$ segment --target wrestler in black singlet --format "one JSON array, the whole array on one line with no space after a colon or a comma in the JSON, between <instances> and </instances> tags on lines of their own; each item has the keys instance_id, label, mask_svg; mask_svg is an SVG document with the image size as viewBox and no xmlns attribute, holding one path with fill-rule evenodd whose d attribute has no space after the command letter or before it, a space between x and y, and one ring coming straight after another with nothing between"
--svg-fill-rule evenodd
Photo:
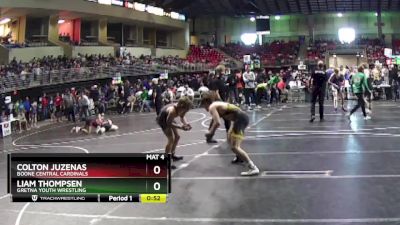
<instances>
[{"instance_id":1,"label":"wrestler in black singlet","mask_svg":"<svg viewBox=\"0 0 400 225\"><path fill-rule=\"evenodd\" d=\"M158 116L157 117L157 122L160 127L164 130L168 128L167 120L169 112L168 113L168 108L175 105L171 104L170 104L165 106L161 109L161 110Z\"/></svg>"}]
</instances>

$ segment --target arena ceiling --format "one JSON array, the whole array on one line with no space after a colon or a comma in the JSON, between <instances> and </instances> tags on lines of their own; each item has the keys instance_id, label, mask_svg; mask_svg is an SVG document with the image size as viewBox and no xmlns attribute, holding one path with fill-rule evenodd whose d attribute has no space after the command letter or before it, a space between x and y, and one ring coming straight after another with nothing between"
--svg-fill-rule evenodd
<instances>
[{"instance_id":1,"label":"arena ceiling","mask_svg":"<svg viewBox=\"0 0 400 225\"><path fill-rule=\"evenodd\" d=\"M164 9L176 11L184 13L190 17L207 14L208 15L228 15L232 16L251 15L274 15L297 14L315 14L327 12L371 11L375 12L380 10L383 11L396 11L400 10L400 0L142 0L141 2L164 8Z\"/></svg>"}]
</instances>

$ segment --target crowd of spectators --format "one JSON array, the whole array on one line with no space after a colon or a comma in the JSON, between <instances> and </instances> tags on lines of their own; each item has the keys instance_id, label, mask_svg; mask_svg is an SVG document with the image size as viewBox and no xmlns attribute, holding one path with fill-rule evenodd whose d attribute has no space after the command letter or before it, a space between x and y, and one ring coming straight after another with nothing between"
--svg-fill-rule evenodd
<instances>
[{"instance_id":1,"label":"crowd of spectators","mask_svg":"<svg viewBox=\"0 0 400 225\"><path fill-rule=\"evenodd\" d=\"M376 39L366 38L361 37L356 39L353 43L349 44L345 44L336 39L320 39L311 41L307 49L307 60L314 61L325 60L325 53L328 51L333 51L337 49L350 48L361 48L366 49L367 56L369 61L369 63L373 63L377 61L384 63L386 58L385 59L384 52L385 45L380 39Z\"/></svg>"},{"instance_id":2,"label":"crowd of spectators","mask_svg":"<svg viewBox=\"0 0 400 225\"><path fill-rule=\"evenodd\" d=\"M79 43L77 42L72 41L72 36L68 33L59 33L59 41L60 41L73 45L79 45Z\"/></svg>"},{"instance_id":3,"label":"crowd of spectators","mask_svg":"<svg viewBox=\"0 0 400 225\"><path fill-rule=\"evenodd\" d=\"M146 79L136 79L126 80L122 83L108 83L104 85L97 84L87 88L84 87L67 89L63 92L48 94L44 93L38 97L25 97L19 96L18 92L12 95L11 100L7 103L3 98L2 109L2 119L11 118L16 118L20 125L19 131L37 126L37 121L47 120L51 120L55 122L60 122L65 118L70 122L83 121L89 116L99 113L103 113L110 110L114 110L119 113L139 112L152 111L152 91L155 86L155 80ZM161 86L163 91L164 101L166 103L172 102L177 96L184 95L194 98L194 93L193 89L200 89L203 82L204 74L197 74L193 75L183 75L167 80L162 80L156 84Z\"/></svg>"},{"instance_id":4,"label":"crowd of spectators","mask_svg":"<svg viewBox=\"0 0 400 225\"><path fill-rule=\"evenodd\" d=\"M298 71L291 67L277 70L265 70L259 69L251 70L248 66L245 71L218 69L214 71L199 73L173 76L168 79L154 78L148 76L140 78L129 78L119 83L96 84L89 87L70 88L61 93L44 93L38 98L14 95L11 101L3 105L2 119L12 116L19 122L19 131L37 127L37 121L48 120L59 122L66 120L73 122L83 121L88 117L98 113L115 112L120 114L136 112L148 112L153 111L154 99L157 88L161 90L162 104L169 104L184 96L189 98L196 102L204 92L211 91L217 92L222 100L238 105L248 110L260 109L263 105L269 107L274 104L288 101L291 89L304 91L303 95L307 93L309 86L309 74L305 71ZM398 90L399 80L397 67L391 67L375 65L371 65L366 71L369 82L373 85L379 85L391 82L395 85L394 90ZM341 67L339 71L349 80L354 70L348 67ZM374 89L378 97L383 94L378 87ZM396 91L394 98L398 98ZM329 90L327 95L329 99Z\"/></svg>"},{"instance_id":5,"label":"crowd of spectators","mask_svg":"<svg viewBox=\"0 0 400 225\"><path fill-rule=\"evenodd\" d=\"M400 55L400 39L394 39L392 42L393 55Z\"/></svg>"},{"instance_id":6,"label":"crowd of spectators","mask_svg":"<svg viewBox=\"0 0 400 225\"><path fill-rule=\"evenodd\" d=\"M338 41L332 40L315 40L314 42L310 42L310 44L307 49L307 56L308 60L318 61L321 60L325 60L325 52L327 51L336 49L336 47L339 43Z\"/></svg>"},{"instance_id":7,"label":"crowd of spectators","mask_svg":"<svg viewBox=\"0 0 400 225\"><path fill-rule=\"evenodd\" d=\"M366 46L366 51L368 59L370 64L374 63L377 61L379 61L381 63L386 63L386 57L384 56L384 52L385 44L379 39L362 39L360 44Z\"/></svg>"},{"instance_id":8,"label":"crowd of spectators","mask_svg":"<svg viewBox=\"0 0 400 225\"><path fill-rule=\"evenodd\" d=\"M243 55L251 55L259 59L263 65L270 66L292 65L295 64L299 52L300 44L298 41L291 41L287 42L283 41L273 41L273 42L260 45L246 46L241 44L229 43L220 49L230 55L234 58L238 60L243 61Z\"/></svg>"},{"instance_id":9,"label":"crowd of spectators","mask_svg":"<svg viewBox=\"0 0 400 225\"><path fill-rule=\"evenodd\" d=\"M116 57L109 55L108 56L102 55L83 55L79 54L78 56L73 58L69 58L65 56L48 56L41 58L33 58L31 61L27 62L18 61L14 58L9 64L5 65L0 65L0 76L6 76L11 73L16 74L21 74L25 70L32 73L37 68L47 71L56 70L79 68L84 67L96 67L103 66L107 67L112 66L131 65L135 64L160 65L168 65L175 66L183 64L186 61L176 56L172 56L156 58L149 56L144 56L136 57L128 55L121 57Z\"/></svg>"},{"instance_id":10,"label":"crowd of spectators","mask_svg":"<svg viewBox=\"0 0 400 225\"><path fill-rule=\"evenodd\" d=\"M7 65L0 65L0 86L4 89L16 89L29 86L31 81L37 81L39 85L50 82L49 80L53 78L58 80L68 81L68 79L78 80L86 74L99 75L99 68L112 68L119 71L125 75L134 75L148 73L148 74L157 73L162 73L166 70L170 73L179 72L188 70L192 71L197 70L207 70L212 65L206 65L199 62L191 63L188 60L182 59L177 56L168 56L156 58L151 56L145 56L135 57L125 53L123 56L117 57L101 55L78 55L78 57L70 58L63 56L49 56L41 58L35 58L28 62L17 61L15 58Z\"/></svg>"},{"instance_id":11,"label":"crowd of spectators","mask_svg":"<svg viewBox=\"0 0 400 225\"><path fill-rule=\"evenodd\" d=\"M221 63L233 67L237 66L235 61L231 58L210 47L196 47L192 46L186 59L183 59L177 56L170 56L156 57L145 55L138 57L133 56L128 52L121 49L120 56L116 57L109 55L86 55L78 54L78 57L69 58L65 56L48 56L41 58L34 58L28 62L17 61L15 58L8 64L4 65L0 65L0 86L3 91L29 87L33 83L40 85L51 83L68 82L68 80L74 81L88 79L94 79L94 77L112 77L114 73L118 72L125 76L149 74L171 73L193 71L206 71ZM107 70L103 70L103 68L111 68Z\"/></svg>"},{"instance_id":12,"label":"crowd of spectators","mask_svg":"<svg viewBox=\"0 0 400 225\"><path fill-rule=\"evenodd\" d=\"M247 71L232 70L230 74L225 74L221 71L174 76L169 79L129 78L120 83L97 84L87 87L70 88L58 93L44 93L37 97L21 96L17 93L12 96L12 101L2 104L2 119L14 117L20 125L19 131L37 127L37 121L47 120L57 122L65 120L73 122L84 121L87 117L99 113L116 112L121 114L135 112L148 112L153 110L154 90L158 86L162 91L162 100L165 105L175 101L184 95L195 101L200 98L201 94L210 90L217 90L222 98L234 104L247 106L249 110L260 107L261 102L264 101L268 104L283 101L288 97L283 97L287 91L289 81L296 80L303 82L301 74L296 71L289 69L275 72L258 70L253 72ZM253 97L247 88L252 88L254 93Z\"/></svg>"},{"instance_id":13,"label":"crowd of spectators","mask_svg":"<svg viewBox=\"0 0 400 225\"><path fill-rule=\"evenodd\" d=\"M33 73L41 71L46 71L68 69L74 69L84 67L97 67L101 66L108 67L112 66L135 65L169 66L171 69L175 67L182 66L208 65L210 67L215 67L215 65L222 63L231 63L223 55L214 49L204 47L192 47L187 59L183 59L177 56L171 56L155 57L147 55L143 55L139 57L132 56L128 53L122 52L121 57L115 57L111 55L86 55L78 54L78 57L69 58L65 56L48 56L41 58L34 58L28 62L17 61L15 58L7 65L0 65L0 76L15 75L20 74L25 72L29 73Z\"/></svg>"}]
</instances>

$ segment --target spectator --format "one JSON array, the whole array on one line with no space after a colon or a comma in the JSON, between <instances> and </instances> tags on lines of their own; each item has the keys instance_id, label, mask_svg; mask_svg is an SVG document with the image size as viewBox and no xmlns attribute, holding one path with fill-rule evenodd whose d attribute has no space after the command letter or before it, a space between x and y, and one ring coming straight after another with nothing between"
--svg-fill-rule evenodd
<instances>
[{"instance_id":1,"label":"spectator","mask_svg":"<svg viewBox=\"0 0 400 225\"><path fill-rule=\"evenodd\" d=\"M256 79L255 74L251 71L249 65L246 69L246 72L243 73L243 80L245 84L245 88L244 91L246 103L245 103L250 111L251 108L251 103L254 103L255 101L255 86L256 88L255 79Z\"/></svg>"},{"instance_id":2,"label":"spectator","mask_svg":"<svg viewBox=\"0 0 400 225\"><path fill-rule=\"evenodd\" d=\"M49 102L49 110L50 116L52 123L55 119L56 121L56 117L55 115L56 109L54 100L52 96L51 95Z\"/></svg>"},{"instance_id":3,"label":"spectator","mask_svg":"<svg viewBox=\"0 0 400 225\"><path fill-rule=\"evenodd\" d=\"M192 102L194 98L194 93L193 89L190 88L188 84L185 84L184 87L184 89L181 95L181 97L188 97Z\"/></svg>"},{"instance_id":4,"label":"spectator","mask_svg":"<svg viewBox=\"0 0 400 225\"><path fill-rule=\"evenodd\" d=\"M81 91L78 103L80 108L79 117L81 121L84 121L90 116L89 111L89 107L90 101L88 97L85 92L86 91Z\"/></svg>"},{"instance_id":5,"label":"spectator","mask_svg":"<svg viewBox=\"0 0 400 225\"><path fill-rule=\"evenodd\" d=\"M270 88L270 99L269 106L272 105L274 100L275 100L277 104L279 100L279 96L278 92L277 87L276 87L280 80L279 76L275 74L271 78L268 82L268 84Z\"/></svg>"},{"instance_id":6,"label":"spectator","mask_svg":"<svg viewBox=\"0 0 400 225\"><path fill-rule=\"evenodd\" d=\"M146 88L142 87L141 94L140 93L140 98L142 103L140 112L144 112L147 109L149 113L151 111L149 95L148 90Z\"/></svg>"},{"instance_id":7,"label":"spectator","mask_svg":"<svg viewBox=\"0 0 400 225\"><path fill-rule=\"evenodd\" d=\"M47 97L45 92L44 94L43 92L43 95L41 101L42 111L43 115L43 119L48 119L49 102Z\"/></svg>"},{"instance_id":8,"label":"spectator","mask_svg":"<svg viewBox=\"0 0 400 225\"><path fill-rule=\"evenodd\" d=\"M389 83L391 86L391 92L393 96L394 101L395 100L399 99L397 98L398 96L398 65L395 64L391 69L389 72Z\"/></svg>"},{"instance_id":9,"label":"spectator","mask_svg":"<svg viewBox=\"0 0 400 225\"><path fill-rule=\"evenodd\" d=\"M381 72L379 66L375 66L372 71L373 79L374 79L374 83L378 85L382 83L382 79Z\"/></svg>"},{"instance_id":10,"label":"spectator","mask_svg":"<svg viewBox=\"0 0 400 225\"><path fill-rule=\"evenodd\" d=\"M259 81L261 82L257 84L256 91L256 105L261 107L261 102L263 97L268 98L267 89L268 83L264 81Z\"/></svg>"},{"instance_id":11,"label":"spectator","mask_svg":"<svg viewBox=\"0 0 400 225\"><path fill-rule=\"evenodd\" d=\"M75 103L75 99L72 95L69 89L67 89L65 94L63 98L63 102L64 110L66 116L68 120L69 121L76 122L75 117L74 107Z\"/></svg>"},{"instance_id":12,"label":"spectator","mask_svg":"<svg viewBox=\"0 0 400 225\"><path fill-rule=\"evenodd\" d=\"M198 90L201 96L204 92L205 93L209 91L209 88L202 83L201 82L200 87Z\"/></svg>"},{"instance_id":13,"label":"spectator","mask_svg":"<svg viewBox=\"0 0 400 225\"><path fill-rule=\"evenodd\" d=\"M37 101L35 101L32 103L31 118L31 125L33 128L37 128L38 127L37 123L38 111L38 105Z\"/></svg>"},{"instance_id":14,"label":"spectator","mask_svg":"<svg viewBox=\"0 0 400 225\"><path fill-rule=\"evenodd\" d=\"M223 82L217 77L217 75L211 73L209 76L210 77L208 86L211 93L218 99L222 99L221 96L220 90L223 89L220 87L224 86Z\"/></svg>"},{"instance_id":15,"label":"spectator","mask_svg":"<svg viewBox=\"0 0 400 225\"><path fill-rule=\"evenodd\" d=\"M231 103L240 104L237 102L239 102L237 86L237 77L236 75L238 71L234 71L234 73L229 74L227 79L228 91L228 96L227 101Z\"/></svg>"},{"instance_id":16,"label":"spectator","mask_svg":"<svg viewBox=\"0 0 400 225\"><path fill-rule=\"evenodd\" d=\"M287 102L288 96L288 91L286 87L287 86L286 81L286 80L284 77L277 85L278 90L279 94L279 97L280 101L284 103Z\"/></svg>"},{"instance_id":17,"label":"spectator","mask_svg":"<svg viewBox=\"0 0 400 225\"><path fill-rule=\"evenodd\" d=\"M153 102L156 110L156 115L158 116L161 111L162 105L162 91L160 86L158 82L158 79L154 78L152 81L153 90L152 93L153 97L152 95Z\"/></svg>"},{"instance_id":18,"label":"spectator","mask_svg":"<svg viewBox=\"0 0 400 225\"><path fill-rule=\"evenodd\" d=\"M22 131L22 126L24 125L26 130L29 130L30 128L26 119L25 111L22 107L21 110L18 111L17 118L19 125L19 133L22 133L23 129Z\"/></svg>"},{"instance_id":19,"label":"spectator","mask_svg":"<svg viewBox=\"0 0 400 225\"><path fill-rule=\"evenodd\" d=\"M125 96L125 91L124 88L126 87L121 84L118 84L117 89L118 96L117 107L117 112L120 114L122 114L126 112L127 103L127 99L125 99L126 95Z\"/></svg>"},{"instance_id":20,"label":"spectator","mask_svg":"<svg viewBox=\"0 0 400 225\"><path fill-rule=\"evenodd\" d=\"M163 92L162 96L163 94L163 102L165 105L170 104L172 103L174 98L174 94L172 90L173 89L169 87Z\"/></svg>"},{"instance_id":21,"label":"spectator","mask_svg":"<svg viewBox=\"0 0 400 225\"><path fill-rule=\"evenodd\" d=\"M62 108L63 104L63 100L59 93L57 93L55 98L54 100L55 114L56 120L57 122L61 122L62 120L62 116L63 112Z\"/></svg>"},{"instance_id":22,"label":"spectator","mask_svg":"<svg viewBox=\"0 0 400 225\"><path fill-rule=\"evenodd\" d=\"M30 97L26 97L25 101L23 103L23 109L25 113L25 116L27 124L27 129L31 128L30 127L30 118L31 108L31 104L29 98Z\"/></svg>"},{"instance_id":23,"label":"spectator","mask_svg":"<svg viewBox=\"0 0 400 225\"><path fill-rule=\"evenodd\" d=\"M90 97L93 101L95 110L95 114L97 115L99 111L99 105L100 95L99 90L97 85L93 85L90 92Z\"/></svg>"},{"instance_id":24,"label":"spectator","mask_svg":"<svg viewBox=\"0 0 400 225\"><path fill-rule=\"evenodd\" d=\"M237 71L236 74L236 78L237 84L236 84L238 95L238 104L242 104L241 96L243 95L243 91L245 86L242 75L243 74L239 71Z\"/></svg>"},{"instance_id":25,"label":"spectator","mask_svg":"<svg viewBox=\"0 0 400 225\"><path fill-rule=\"evenodd\" d=\"M382 76L385 83L385 84L389 84L389 72L388 65L384 65L382 69Z\"/></svg>"}]
</instances>

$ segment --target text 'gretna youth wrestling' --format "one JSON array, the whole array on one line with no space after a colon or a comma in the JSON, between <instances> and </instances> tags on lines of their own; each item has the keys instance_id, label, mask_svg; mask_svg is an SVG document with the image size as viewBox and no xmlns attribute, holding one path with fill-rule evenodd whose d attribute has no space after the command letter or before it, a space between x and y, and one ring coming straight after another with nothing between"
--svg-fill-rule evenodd
<instances>
[{"instance_id":1,"label":"text 'gretna youth wrestling'","mask_svg":"<svg viewBox=\"0 0 400 225\"><path fill-rule=\"evenodd\" d=\"M82 181L76 180L17 180L17 192L22 193L37 193L35 192L44 193L48 192L47 193L51 192L55 193L60 192L69 192L84 193L86 192L86 188L82 188L83 184L82 185Z\"/></svg>"}]
</instances>

